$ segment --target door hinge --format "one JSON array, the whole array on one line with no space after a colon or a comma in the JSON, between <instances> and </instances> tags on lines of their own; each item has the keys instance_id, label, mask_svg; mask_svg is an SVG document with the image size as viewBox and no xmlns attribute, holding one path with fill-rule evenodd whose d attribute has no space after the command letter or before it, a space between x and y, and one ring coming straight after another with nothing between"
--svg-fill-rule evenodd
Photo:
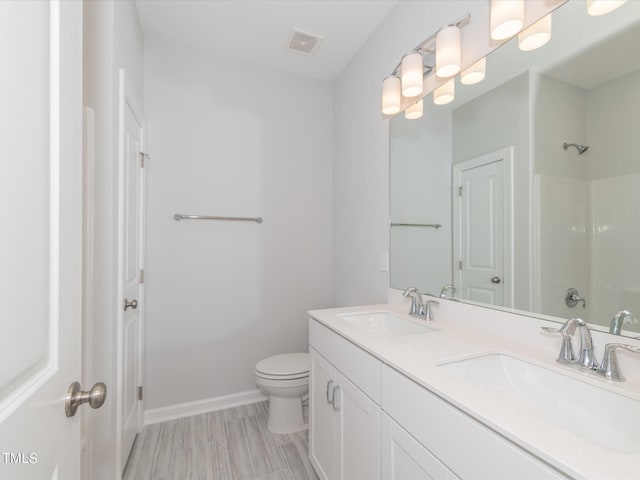
<instances>
[{"instance_id":1,"label":"door hinge","mask_svg":"<svg viewBox=\"0 0 640 480\"><path fill-rule=\"evenodd\" d=\"M137 398L139 401L143 400L143 388L142 386L138 386L137 389Z\"/></svg>"},{"instance_id":2,"label":"door hinge","mask_svg":"<svg viewBox=\"0 0 640 480\"><path fill-rule=\"evenodd\" d=\"M459 196L462 196L463 188L463 186L459 186L458 188L458 192Z\"/></svg>"},{"instance_id":3,"label":"door hinge","mask_svg":"<svg viewBox=\"0 0 640 480\"><path fill-rule=\"evenodd\" d=\"M150 159L150 155L147 155L149 154L143 152L139 152L140 164L140 168L144 168L145 166L145 161L149 159Z\"/></svg>"},{"instance_id":4,"label":"door hinge","mask_svg":"<svg viewBox=\"0 0 640 480\"><path fill-rule=\"evenodd\" d=\"M459 270L462 270L463 266L462 268L462 260L459 260L458 264Z\"/></svg>"},{"instance_id":5,"label":"door hinge","mask_svg":"<svg viewBox=\"0 0 640 480\"><path fill-rule=\"evenodd\" d=\"M144 283L145 279L145 274L144 269L141 269L139 273L139 283L142 284Z\"/></svg>"}]
</instances>

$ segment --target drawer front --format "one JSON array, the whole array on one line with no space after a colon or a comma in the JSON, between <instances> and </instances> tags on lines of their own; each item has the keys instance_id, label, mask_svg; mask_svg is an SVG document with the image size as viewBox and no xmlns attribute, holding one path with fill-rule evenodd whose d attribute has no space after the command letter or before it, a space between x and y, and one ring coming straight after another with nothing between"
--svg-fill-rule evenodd
<instances>
[{"instance_id":1,"label":"drawer front","mask_svg":"<svg viewBox=\"0 0 640 480\"><path fill-rule=\"evenodd\" d=\"M309 318L309 342L312 347L331 362L336 368L377 404L380 405L380 374L381 362L373 356L315 320Z\"/></svg>"},{"instance_id":2,"label":"drawer front","mask_svg":"<svg viewBox=\"0 0 640 480\"><path fill-rule=\"evenodd\" d=\"M564 479L568 478L553 468L535 458L522 449L491 430L422 387L389 367L384 366L381 373L382 383L382 407L391 417L445 464L451 470L462 479L503 480L531 480Z\"/></svg>"}]
</instances>

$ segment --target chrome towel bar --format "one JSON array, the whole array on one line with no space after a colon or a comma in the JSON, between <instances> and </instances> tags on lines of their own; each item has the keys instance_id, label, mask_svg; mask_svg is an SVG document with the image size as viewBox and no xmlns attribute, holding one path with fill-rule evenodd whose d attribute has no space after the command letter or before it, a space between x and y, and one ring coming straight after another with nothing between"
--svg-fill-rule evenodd
<instances>
[{"instance_id":1,"label":"chrome towel bar","mask_svg":"<svg viewBox=\"0 0 640 480\"><path fill-rule=\"evenodd\" d=\"M391 227L429 227L437 229L441 228L443 226L440 224L424 224L404 223L390 223Z\"/></svg>"},{"instance_id":2,"label":"chrome towel bar","mask_svg":"<svg viewBox=\"0 0 640 480\"><path fill-rule=\"evenodd\" d=\"M234 221L249 221L261 224L263 221L262 217L234 217L218 216L196 215L191 215L175 213L173 217L175 221L179 221L184 219L191 220L211 220Z\"/></svg>"}]
</instances>

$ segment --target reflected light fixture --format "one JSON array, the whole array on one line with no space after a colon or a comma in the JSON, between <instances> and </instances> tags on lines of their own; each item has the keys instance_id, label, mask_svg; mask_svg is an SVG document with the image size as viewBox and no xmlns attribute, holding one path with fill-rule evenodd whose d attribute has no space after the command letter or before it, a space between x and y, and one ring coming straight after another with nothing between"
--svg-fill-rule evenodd
<instances>
[{"instance_id":1,"label":"reflected light fixture","mask_svg":"<svg viewBox=\"0 0 640 480\"><path fill-rule=\"evenodd\" d=\"M401 73L402 95L406 97L411 98L418 96L423 92L423 73L424 69L423 64L423 59L421 53L414 52L404 56L401 63Z\"/></svg>"},{"instance_id":2,"label":"reflected light fixture","mask_svg":"<svg viewBox=\"0 0 640 480\"><path fill-rule=\"evenodd\" d=\"M587 0L587 11L589 15L593 16L597 16L606 14L616 9L622 5L627 1L625 0Z\"/></svg>"},{"instance_id":3,"label":"reflected light fixture","mask_svg":"<svg viewBox=\"0 0 640 480\"><path fill-rule=\"evenodd\" d=\"M549 41L551 37L551 24L552 26L551 14L549 14L544 17L533 24L518 35L518 45L520 50L525 51L531 51L541 47Z\"/></svg>"},{"instance_id":4,"label":"reflected light fixture","mask_svg":"<svg viewBox=\"0 0 640 480\"><path fill-rule=\"evenodd\" d=\"M446 78L458 74L461 68L461 35L460 28L454 25L450 25L441 29L436 35L436 76Z\"/></svg>"},{"instance_id":5,"label":"reflected light fixture","mask_svg":"<svg viewBox=\"0 0 640 480\"><path fill-rule=\"evenodd\" d=\"M497 40L503 40L511 37L519 32L522 28L524 24L524 0L491 0L490 5L490 34L492 39Z\"/></svg>"},{"instance_id":6,"label":"reflected light fixture","mask_svg":"<svg viewBox=\"0 0 640 480\"><path fill-rule=\"evenodd\" d=\"M433 95L433 100L436 105L444 105L449 103L453 101L455 97L455 77L434 90Z\"/></svg>"},{"instance_id":7,"label":"reflected light fixture","mask_svg":"<svg viewBox=\"0 0 640 480\"><path fill-rule=\"evenodd\" d=\"M423 115L423 99L420 99L415 103L408 107L405 111L405 118L412 120L421 118Z\"/></svg>"},{"instance_id":8,"label":"reflected light fixture","mask_svg":"<svg viewBox=\"0 0 640 480\"><path fill-rule=\"evenodd\" d=\"M462 71L460 78L461 83L465 85L471 85L476 84L480 82L485 79L486 73L486 57L481 58L481 59Z\"/></svg>"},{"instance_id":9,"label":"reflected light fixture","mask_svg":"<svg viewBox=\"0 0 640 480\"><path fill-rule=\"evenodd\" d=\"M395 75L391 75L383 81L382 102L382 113L386 115L394 115L400 111L401 107L401 79Z\"/></svg>"}]
</instances>

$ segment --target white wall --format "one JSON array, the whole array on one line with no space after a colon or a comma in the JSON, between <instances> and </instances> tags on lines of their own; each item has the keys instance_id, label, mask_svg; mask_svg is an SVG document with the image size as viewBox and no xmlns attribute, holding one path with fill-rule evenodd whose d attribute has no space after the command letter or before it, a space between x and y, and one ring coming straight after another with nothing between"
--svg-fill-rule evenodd
<instances>
[{"instance_id":1,"label":"white wall","mask_svg":"<svg viewBox=\"0 0 640 480\"><path fill-rule=\"evenodd\" d=\"M85 388L100 380L108 384L109 392L107 400L102 408L91 412L90 441L94 452L92 469L94 478L99 479L119 478L120 456L116 449L116 394L117 388L116 365L116 309L121 306L116 292L117 230L117 104L118 72L120 67L126 69L136 94L142 99L142 79L143 37L135 7L132 1L115 2L84 2L84 55L83 104L95 111L95 159L93 187L86 194L93 196L94 209L93 266L93 276L90 281L93 316L84 320L91 325L91 337L85 339L85 352L90 354L91 371L84 371Z\"/></svg>"},{"instance_id":2,"label":"white wall","mask_svg":"<svg viewBox=\"0 0 640 480\"><path fill-rule=\"evenodd\" d=\"M145 106L150 160L147 171L147 235L145 375L146 409L153 409L255 389L254 370L256 361L278 353L307 351L307 310L331 306L331 83L220 61L197 52L172 47L159 40L148 38L145 45ZM175 213L263 217L264 224L203 221L174 221L171 216Z\"/></svg>"},{"instance_id":3,"label":"white wall","mask_svg":"<svg viewBox=\"0 0 640 480\"><path fill-rule=\"evenodd\" d=\"M392 227L390 231L391 287L403 290L412 285L425 293L438 294L443 285L452 282L452 224L451 199L451 164L452 132L451 111L425 105L425 115L419 120L408 120L402 115L395 117L390 124L390 218L393 223L412 223L441 224L442 228L420 227Z\"/></svg>"}]
</instances>

